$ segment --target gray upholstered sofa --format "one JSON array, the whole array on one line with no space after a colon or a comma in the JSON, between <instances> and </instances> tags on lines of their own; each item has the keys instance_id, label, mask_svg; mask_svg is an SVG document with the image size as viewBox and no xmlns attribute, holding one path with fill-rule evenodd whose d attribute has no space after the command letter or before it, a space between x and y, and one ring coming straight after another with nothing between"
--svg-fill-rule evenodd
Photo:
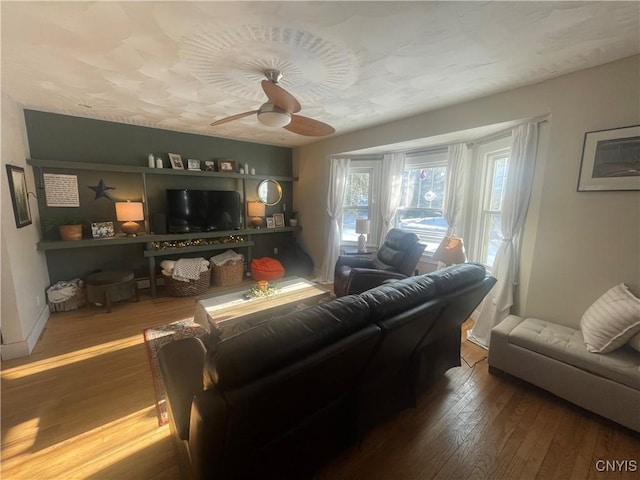
<instances>
[{"instance_id":1,"label":"gray upholstered sofa","mask_svg":"<svg viewBox=\"0 0 640 480\"><path fill-rule=\"evenodd\" d=\"M581 330L534 318L524 318L511 315L492 330L488 358L490 372L502 371L527 381L577 405L636 431L640 433L640 353L629 346L625 345L609 353L592 353L588 351Z\"/></svg>"}]
</instances>

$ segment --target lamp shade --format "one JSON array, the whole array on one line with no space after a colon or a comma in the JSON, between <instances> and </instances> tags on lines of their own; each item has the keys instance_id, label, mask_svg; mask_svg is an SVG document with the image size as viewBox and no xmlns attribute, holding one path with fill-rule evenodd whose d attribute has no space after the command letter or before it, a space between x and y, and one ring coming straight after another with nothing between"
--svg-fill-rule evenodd
<instances>
[{"instance_id":1,"label":"lamp shade","mask_svg":"<svg viewBox=\"0 0 640 480\"><path fill-rule=\"evenodd\" d=\"M253 201L255 202L247 202L247 210L248 216L253 217L263 217L265 214L265 205L261 202Z\"/></svg>"},{"instance_id":2,"label":"lamp shade","mask_svg":"<svg viewBox=\"0 0 640 480\"><path fill-rule=\"evenodd\" d=\"M368 234L370 230L370 220L366 219L357 219L356 222L355 232L359 234Z\"/></svg>"},{"instance_id":3,"label":"lamp shade","mask_svg":"<svg viewBox=\"0 0 640 480\"><path fill-rule=\"evenodd\" d=\"M466 259L462 238L445 236L433 255L432 258L445 264L448 265L464 263Z\"/></svg>"},{"instance_id":4,"label":"lamp shade","mask_svg":"<svg viewBox=\"0 0 640 480\"><path fill-rule=\"evenodd\" d=\"M251 217L250 222L252 226L259 229L262 225L263 219L261 218L265 216L265 204L261 202L255 201L247 202L247 211L248 217Z\"/></svg>"},{"instance_id":5,"label":"lamp shade","mask_svg":"<svg viewBox=\"0 0 640 480\"><path fill-rule=\"evenodd\" d=\"M143 202L132 202L129 201L125 202L115 202L116 213L116 217L118 221L128 222L129 221L139 221L144 220L143 207Z\"/></svg>"}]
</instances>

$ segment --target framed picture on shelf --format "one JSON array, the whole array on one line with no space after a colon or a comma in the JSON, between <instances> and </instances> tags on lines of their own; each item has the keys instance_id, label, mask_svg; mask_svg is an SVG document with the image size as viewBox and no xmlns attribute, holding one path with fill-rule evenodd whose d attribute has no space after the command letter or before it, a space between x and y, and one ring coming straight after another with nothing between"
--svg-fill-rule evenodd
<instances>
[{"instance_id":1,"label":"framed picture on shelf","mask_svg":"<svg viewBox=\"0 0 640 480\"><path fill-rule=\"evenodd\" d=\"M219 172L228 173L235 173L236 171L236 164L235 160L227 159L222 159L218 160L218 170Z\"/></svg>"},{"instance_id":2,"label":"framed picture on shelf","mask_svg":"<svg viewBox=\"0 0 640 480\"><path fill-rule=\"evenodd\" d=\"M282 213L276 213L274 215L273 213L274 226L277 228L286 226L285 225L284 218L284 214Z\"/></svg>"},{"instance_id":3,"label":"framed picture on shelf","mask_svg":"<svg viewBox=\"0 0 640 480\"><path fill-rule=\"evenodd\" d=\"M204 170L207 171L214 171L215 167L215 162L210 160L206 160L205 162L204 160Z\"/></svg>"},{"instance_id":4,"label":"framed picture on shelf","mask_svg":"<svg viewBox=\"0 0 640 480\"><path fill-rule=\"evenodd\" d=\"M272 217L266 217L266 224L267 228L275 228L274 218Z\"/></svg>"},{"instance_id":5,"label":"framed picture on shelf","mask_svg":"<svg viewBox=\"0 0 640 480\"><path fill-rule=\"evenodd\" d=\"M200 165L200 161L195 159L188 159L187 162L188 170L192 170L199 171L201 170Z\"/></svg>"},{"instance_id":6,"label":"framed picture on shelf","mask_svg":"<svg viewBox=\"0 0 640 480\"><path fill-rule=\"evenodd\" d=\"M184 169L184 166L180 155L178 154L170 153L168 154L172 169Z\"/></svg>"},{"instance_id":7,"label":"framed picture on shelf","mask_svg":"<svg viewBox=\"0 0 640 480\"><path fill-rule=\"evenodd\" d=\"M114 237L115 234L113 222L95 222L91 224L92 236L94 239Z\"/></svg>"},{"instance_id":8,"label":"framed picture on shelf","mask_svg":"<svg viewBox=\"0 0 640 480\"><path fill-rule=\"evenodd\" d=\"M578 186L578 191L640 190L640 125L596 131L585 133Z\"/></svg>"},{"instance_id":9,"label":"framed picture on shelf","mask_svg":"<svg viewBox=\"0 0 640 480\"><path fill-rule=\"evenodd\" d=\"M6 165L10 192L13 208L16 226L17 228L21 228L32 223L31 215L28 200L28 194L24 169L14 165Z\"/></svg>"}]
</instances>

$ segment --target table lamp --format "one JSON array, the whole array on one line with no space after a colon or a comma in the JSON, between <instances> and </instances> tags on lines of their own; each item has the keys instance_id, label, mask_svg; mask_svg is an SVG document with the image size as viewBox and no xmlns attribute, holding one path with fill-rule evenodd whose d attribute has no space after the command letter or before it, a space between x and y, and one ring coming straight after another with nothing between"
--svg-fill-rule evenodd
<instances>
[{"instance_id":1,"label":"table lamp","mask_svg":"<svg viewBox=\"0 0 640 480\"><path fill-rule=\"evenodd\" d=\"M115 202L116 213L116 217L118 221L124 222L121 227L123 232L128 236L136 236L138 231L139 231L140 225L135 222L144 220L143 207L143 202L132 202L128 200L125 202Z\"/></svg>"},{"instance_id":2,"label":"table lamp","mask_svg":"<svg viewBox=\"0 0 640 480\"><path fill-rule=\"evenodd\" d=\"M433 255L433 259L441 262L447 266L455 264L465 263L466 259L463 242L461 238L453 236L445 236Z\"/></svg>"},{"instance_id":3,"label":"table lamp","mask_svg":"<svg viewBox=\"0 0 640 480\"><path fill-rule=\"evenodd\" d=\"M355 231L360 234L358 238L358 253L366 253L366 239L365 235L369 234L370 228L370 220L366 219L356 219L356 226Z\"/></svg>"},{"instance_id":4,"label":"table lamp","mask_svg":"<svg viewBox=\"0 0 640 480\"><path fill-rule=\"evenodd\" d=\"M265 215L265 204L257 201L247 202L247 213L249 217L252 217L250 221L251 225L256 228L260 228L262 225L262 219Z\"/></svg>"}]
</instances>

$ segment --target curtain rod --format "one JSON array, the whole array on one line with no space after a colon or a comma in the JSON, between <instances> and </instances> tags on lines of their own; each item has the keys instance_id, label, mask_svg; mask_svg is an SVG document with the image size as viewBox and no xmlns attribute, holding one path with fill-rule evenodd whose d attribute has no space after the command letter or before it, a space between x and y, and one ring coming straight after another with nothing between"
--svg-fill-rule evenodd
<instances>
[{"instance_id":1,"label":"curtain rod","mask_svg":"<svg viewBox=\"0 0 640 480\"><path fill-rule=\"evenodd\" d=\"M384 152L372 154L356 154L351 156L343 154L330 155L331 158L341 158L358 159L362 160L367 159L372 159L370 160L381 158L386 154L396 153L415 154L429 153L436 152L440 150L446 150L449 145L454 145L455 143L440 145L415 149L399 150L392 150ZM529 118L508 128L481 138L468 142L455 142L458 143L466 143L467 147L470 148L476 144L501 137L511 133L513 129L523 124L532 122L538 124L546 123L550 121L551 114L545 114L540 116Z\"/></svg>"},{"instance_id":2,"label":"curtain rod","mask_svg":"<svg viewBox=\"0 0 640 480\"><path fill-rule=\"evenodd\" d=\"M550 114L544 114L546 115L531 118L514 125L511 127L506 129L475 140L471 142L466 142L467 148L471 148L476 145L490 141L496 140L502 137L509 135L514 129L521 125L528 123L534 123L538 124L546 123L550 121Z\"/></svg>"}]
</instances>

